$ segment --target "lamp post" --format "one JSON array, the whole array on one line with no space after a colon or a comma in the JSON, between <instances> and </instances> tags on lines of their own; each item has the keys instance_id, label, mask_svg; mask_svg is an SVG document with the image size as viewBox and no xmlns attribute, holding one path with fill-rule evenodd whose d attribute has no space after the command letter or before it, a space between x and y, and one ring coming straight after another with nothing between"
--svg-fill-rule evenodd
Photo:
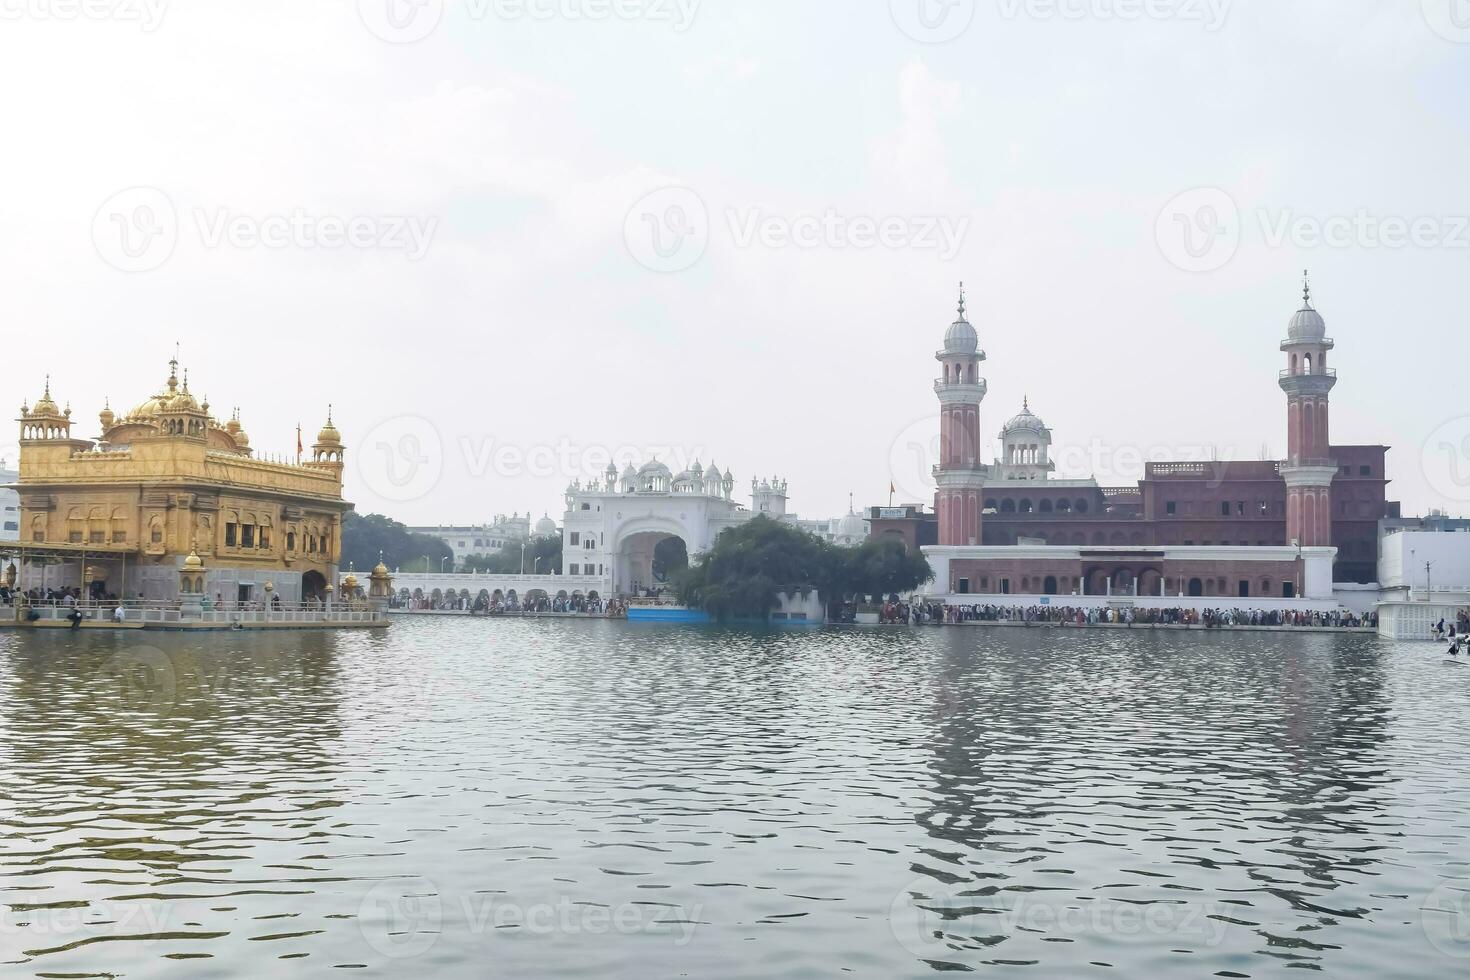
<instances>
[{"instance_id":1,"label":"lamp post","mask_svg":"<svg viewBox=\"0 0 1470 980\"><path fill-rule=\"evenodd\" d=\"M1302 545L1300 539L1293 539L1292 544L1297 548L1298 554L1297 564L1298 566L1298 579L1296 591L1296 599L1304 599L1304 550Z\"/></svg>"},{"instance_id":2,"label":"lamp post","mask_svg":"<svg viewBox=\"0 0 1470 980\"><path fill-rule=\"evenodd\" d=\"M521 546L521 552L520 573L523 577L525 574L525 554L526 544L523 542Z\"/></svg>"},{"instance_id":3,"label":"lamp post","mask_svg":"<svg viewBox=\"0 0 1470 980\"><path fill-rule=\"evenodd\" d=\"M541 557L535 557L533 565L533 575L539 575L539 562L544 559Z\"/></svg>"},{"instance_id":4,"label":"lamp post","mask_svg":"<svg viewBox=\"0 0 1470 980\"><path fill-rule=\"evenodd\" d=\"M444 574L444 566L445 562L450 561L452 557L445 557L441 559L441 574Z\"/></svg>"}]
</instances>

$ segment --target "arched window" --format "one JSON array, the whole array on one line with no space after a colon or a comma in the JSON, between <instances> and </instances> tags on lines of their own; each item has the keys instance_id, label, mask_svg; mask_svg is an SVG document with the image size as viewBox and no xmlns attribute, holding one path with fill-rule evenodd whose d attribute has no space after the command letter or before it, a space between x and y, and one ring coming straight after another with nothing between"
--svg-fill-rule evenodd
<instances>
[{"instance_id":1,"label":"arched window","mask_svg":"<svg viewBox=\"0 0 1470 980\"><path fill-rule=\"evenodd\" d=\"M1014 500L1009 498L1002 500L1000 510L1003 513L1014 513L1016 510L1016 504Z\"/></svg>"},{"instance_id":2,"label":"arched window","mask_svg":"<svg viewBox=\"0 0 1470 980\"><path fill-rule=\"evenodd\" d=\"M1088 502L1084 499L1078 499L1073 508L1076 513L1083 514L1088 513Z\"/></svg>"},{"instance_id":3,"label":"arched window","mask_svg":"<svg viewBox=\"0 0 1470 980\"><path fill-rule=\"evenodd\" d=\"M1072 505L1070 501L1066 500L1057 501L1056 508L1057 513L1070 513L1072 510Z\"/></svg>"},{"instance_id":4,"label":"arched window","mask_svg":"<svg viewBox=\"0 0 1470 980\"><path fill-rule=\"evenodd\" d=\"M1042 499L1039 504L1039 511L1042 513L1052 513L1054 509L1052 501L1048 499Z\"/></svg>"},{"instance_id":5,"label":"arched window","mask_svg":"<svg viewBox=\"0 0 1470 980\"><path fill-rule=\"evenodd\" d=\"M1019 512L1023 514L1029 514L1033 512L1033 503L1028 499L1022 499L1019 505Z\"/></svg>"}]
</instances>

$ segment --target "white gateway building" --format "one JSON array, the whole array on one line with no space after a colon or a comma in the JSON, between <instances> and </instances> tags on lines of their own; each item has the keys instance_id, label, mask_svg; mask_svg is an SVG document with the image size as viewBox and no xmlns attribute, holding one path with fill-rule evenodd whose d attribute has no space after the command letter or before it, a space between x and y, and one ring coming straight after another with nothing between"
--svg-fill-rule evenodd
<instances>
[{"instance_id":1,"label":"white gateway building","mask_svg":"<svg viewBox=\"0 0 1470 980\"><path fill-rule=\"evenodd\" d=\"M795 516L787 513L787 482L778 479L752 480L750 508L734 501L735 477L712 463L707 469L697 462L687 471L676 474L656 459L635 470L631 464L620 473L610 464L605 482L574 483L566 489L567 508L563 524L563 575L600 576L607 581L610 594L632 594L664 585L655 573L655 552L662 540L681 539L691 560L709 551L720 533L760 515L799 526Z\"/></svg>"}]
</instances>

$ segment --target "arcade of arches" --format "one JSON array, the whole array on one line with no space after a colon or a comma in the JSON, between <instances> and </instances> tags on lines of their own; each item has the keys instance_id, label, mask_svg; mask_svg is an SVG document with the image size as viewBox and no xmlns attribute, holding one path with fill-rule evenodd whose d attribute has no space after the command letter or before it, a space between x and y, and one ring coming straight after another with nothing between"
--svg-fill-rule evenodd
<instances>
[{"instance_id":1,"label":"arcade of arches","mask_svg":"<svg viewBox=\"0 0 1470 980\"><path fill-rule=\"evenodd\" d=\"M1291 598L1297 594L1303 571L1295 561L1234 561L1166 559L1161 553L1080 553L1080 558L1054 559L957 559L951 563L949 590L952 594L997 594L1051 596L1087 595L1146 596L1178 595L1207 597L1262 598Z\"/></svg>"}]
</instances>

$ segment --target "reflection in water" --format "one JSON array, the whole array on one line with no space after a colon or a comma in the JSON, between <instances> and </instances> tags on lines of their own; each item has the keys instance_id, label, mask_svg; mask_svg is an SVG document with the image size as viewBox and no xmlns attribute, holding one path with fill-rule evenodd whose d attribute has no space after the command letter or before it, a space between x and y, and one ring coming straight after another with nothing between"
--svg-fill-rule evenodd
<instances>
[{"instance_id":1,"label":"reflection in water","mask_svg":"<svg viewBox=\"0 0 1470 980\"><path fill-rule=\"evenodd\" d=\"M1419 648L1359 637L951 629L755 634L585 622L402 621L388 634L250 634L0 634L0 964L0 973L154 975L167 965L234 975L341 966L451 976L923 976L946 969L1026 976L1272 975L1294 966L1369 977L1454 973L1457 880L1470 875L1470 782L1457 762L1470 679ZM1436 885L1451 904L1430 922L1419 909Z\"/></svg>"}]
</instances>

